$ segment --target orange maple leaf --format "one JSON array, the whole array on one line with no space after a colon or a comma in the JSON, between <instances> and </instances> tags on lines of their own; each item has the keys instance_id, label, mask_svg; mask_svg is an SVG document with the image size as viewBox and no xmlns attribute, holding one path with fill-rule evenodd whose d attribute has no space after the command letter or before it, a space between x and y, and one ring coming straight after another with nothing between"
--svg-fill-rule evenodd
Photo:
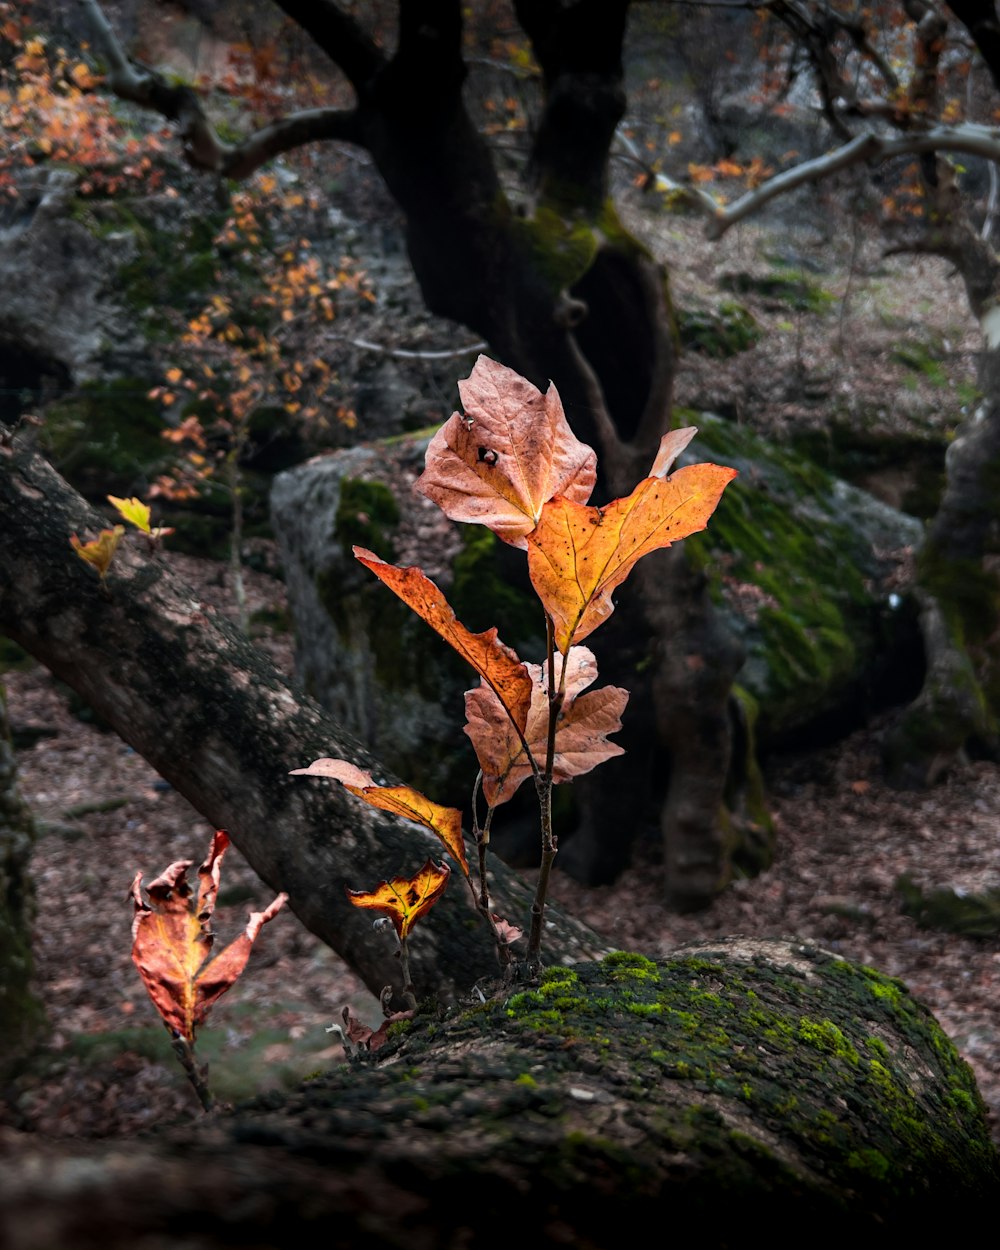
<instances>
[{"instance_id":1,"label":"orange maple leaf","mask_svg":"<svg viewBox=\"0 0 1000 1250\"><path fill-rule=\"evenodd\" d=\"M522 730L531 698L532 684L525 665L512 649L501 643L495 627L475 635L459 622L441 590L417 566L399 567L387 563L370 551L355 545L354 556L371 571L425 621L475 669L496 694L513 722Z\"/></svg>"},{"instance_id":2,"label":"orange maple leaf","mask_svg":"<svg viewBox=\"0 0 1000 1250\"><path fill-rule=\"evenodd\" d=\"M382 883L372 892L347 889L348 900L355 906L378 911L389 917L400 940L404 941L415 923L434 905L445 889L451 871L447 864L436 864L429 859L413 878L398 877Z\"/></svg>"},{"instance_id":3,"label":"orange maple leaf","mask_svg":"<svg viewBox=\"0 0 1000 1250\"><path fill-rule=\"evenodd\" d=\"M589 771L605 760L624 753L622 747L607 741L607 736L621 728L621 716L630 695L623 688L609 687L581 694L597 678L597 663L593 654L587 647L572 647L564 661L566 678L558 683L565 691L558 718L553 765L553 781L558 783ZM523 743L513 730L492 692L485 686L466 692L466 733L472 740L483 775L483 793L491 807L507 801L533 772ZM533 680L533 696L523 736L538 766L544 766L549 722L549 704L545 669L540 665L527 665Z\"/></svg>"},{"instance_id":4,"label":"orange maple leaf","mask_svg":"<svg viewBox=\"0 0 1000 1250\"><path fill-rule=\"evenodd\" d=\"M641 557L705 528L726 484L737 474L733 468L706 463L683 467L670 478L650 477L641 481L632 494L600 508L581 505L560 497L546 504L538 527L527 537L530 580L555 626L557 647L565 655L573 641L585 638L613 612L612 591L623 582Z\"/></svg>"},{"instance_id":5,"label":"orange maple leaf","mask_svg":"<svg viewBox=\"0 0 1000 1250\"><path fill-rule=\"evenodd\" d=\"M346 789L372 806L418 823L434 832L468 877L469 872L461 826L461 814L459 810L438 805L413 788L404 785L388 787L376 785L370 773L343 759L321 758L304 768L291 770L291 775L302 775L326 777L339 781Z\"/></svg>"},{"instance_id":6,"label":"orange maple leaf","mask_svg":"<svg viewBox=\"0 0 1000 1250\"><path fill-rule=\"evenodd\" d=\"M117 525L110 529L103 529L99 537L84 544L75 533L71 537L70 542L79 557L96 569L102 582L105 580L116 550L125 532L125 526Z\"/></svg>"},{"instance_id":7,"label":"orange maple leaf","mask_svg":"<svg viewBox=\"0 0 1000 1250\"><path fill-rule=\"evenodd\" d=\"M451 520L484 524L503 540L523 549L529 532L538 524L543 504L558 494L582 504L590 498L596 478L596 453L573 435L554 384L544 393L510 369L480 355L470 377L458 383L465 414L456 413L436 432L427 449L425 470L416 483L416 489L436 503Z\"/></svg>"},{"instance_id":8,"label":"orange maple leaf","mask_svg":"<svg viewBox=\"0 0 1000 1250\"><path fill-rule=\"evenodd\" d=\"M130 891L135 906L132 959L159 1014L172 1033L193 1043L196 1028L203 1022L213 1004L230 988L243 971L260 928L274 917L287 900L287 895L281 892L265 911L250 914L245 931L216 957L210 957L214 938L210 926L219 887L222 859L230 842L226 832L216 831L207 858L198 870L198 889L195 897L185 877L193 861L176 861L145 889L151 902L144 902L141 892L142 872L137 873Z\"/></svg>"}]
</instances>

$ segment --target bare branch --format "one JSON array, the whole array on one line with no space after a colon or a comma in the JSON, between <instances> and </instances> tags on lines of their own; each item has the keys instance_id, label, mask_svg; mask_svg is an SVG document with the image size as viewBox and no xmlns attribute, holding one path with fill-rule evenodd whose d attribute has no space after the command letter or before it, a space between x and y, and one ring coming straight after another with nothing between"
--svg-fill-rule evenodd
<instances>
[{"instance_id":1,"label":"bare branch","mask_svg":"<svg viewBox=\"0 0 1000 1250\"><path fill-rule=\"evenodd\" d=\"M716 205L706 232L710 239L718 239L734 224L759 210L764 204L805 184L819 181L839 171L866 161L884 161L900 156L943 151L960 152L1000 164L1000 129L966 122L957 126L940 126L891 138L872 133L860 135L835 151L782 172L724 208Z\"/></svg>"},{"instance_id":2,"label":"bare branch","mask_svg":"<svg viewBox=\"0 0 1000 1250\"><path fill-rule=\"evenodd\" d=\"M120 98L154 110L176 125L188 162L195 168L211 171L236 180L244 179L273 157L314 140L335 139L361 144L357 110L314 109L288 115L254 133L241 143L230 145L221 141L208 118L196 92L188 85L170 83L157 71L132 61L124 51L97 0L78 0L92 31L96 51L108 66L107 81L112 91Z\"/></svg>"},{"instance_id":3,"label":"bare branch","mask_svg":"<svg viewBox=\"0 0 1000 1250\"><path fill-rule=\"evenodd\" d=\"M326 341L339 341L366 351L371 351L397 358L429 361L434 360L443 360L488 350L488 345L484 340L457 348L442 350L425 350L394 348L364 339L338 334L330 334L325 336Z\"/></svg>"}]
</instances>

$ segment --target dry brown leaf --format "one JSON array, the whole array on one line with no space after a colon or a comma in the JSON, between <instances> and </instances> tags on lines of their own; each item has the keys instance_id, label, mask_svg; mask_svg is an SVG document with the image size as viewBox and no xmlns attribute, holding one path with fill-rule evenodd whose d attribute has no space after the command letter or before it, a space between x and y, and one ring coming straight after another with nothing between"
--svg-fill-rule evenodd
<instances>
[{"instance_id":1,"label":"dry brown leaf","mask_svg":"<svg viewBox=\"0 0 1000 1250\"><path fill-rule=\"evenodd\" d=\"M621 729L621 716L630 695L623 688L609 687L581 694L598 677L595 655L586 647L572 647L566 660L565 694L556 729L553 781L562 782L589 771L605 760L624 753L621 747L606 740L608 735ZM507 801L533 772L526 751L492 692L483 685L466 693L466 732L472 741L483 773L483 793L491 807ZM539 768L544 767L548 735L549 703L543 665L527 665L533 681L533 694L524 734L527 745Z\"/></svg>"},{"instance_id":2,"label":"dry brown leaf","mask_svg":"<svg viewBox=\"0 0 1000 1250\"><path fill-rule=\"evenodd\" d=\"M458 383L465 414L455 413L433 437L426 453L426 467L415 488L436 503L451 520L484 524L506 542L524 549L527 534L536 527L544 504L558 494L582 504L589 500L596 478L596 454L572 434L554 384L544 394L514 371L481 355L468 379Z\"/></svg>"}]
</instances>

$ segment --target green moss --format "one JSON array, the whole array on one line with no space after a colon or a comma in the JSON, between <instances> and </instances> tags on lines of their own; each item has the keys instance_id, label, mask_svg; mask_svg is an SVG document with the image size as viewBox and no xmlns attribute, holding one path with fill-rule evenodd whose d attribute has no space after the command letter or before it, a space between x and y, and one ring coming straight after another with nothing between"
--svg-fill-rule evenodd
<instances>
[{"instance_id":1,"label":"green moss","mask_svg":"<svg viewBox=\"0 0 1000 1250\"><path fill-rule=\"evenodd\" d=\"M365 547L383 559L391 562L395 557L395 545L390 531L398 525L401 516L399 506L392 491L380 482L348 478L341 483L339 500L335 518L335 533L346 555L350 555L353 545Z\"/></svg>"},{"instance_id":2,"label":"green moss","mask_svg":"<svg viewBox=\"0 0 1000 1250\"><path fill-rule=\"evenodd\" d=\"M925 891L919 888L906 873L896 881L896 890L902 896L902 911L913 918L921 928L959 934L967 937L987 939L996 937L1000 932L1000 889L988 889L981 892L959 893L949 887L940 887Z\"/></svg>"},{"instance_id":3,"label":"green moss","mask_svg":"<svg viewBox=\"0 0 1000 1250\"><path fill-rule=\"evenodd\" d=\"M980 1123L981 1143L971 1151L977 1166L995 1167L981 1120L982 1107L970 1073L927 1012L895 980L816 952L802 954L815 962L815 975L763 963L741 967L722 961L680 955L659 964L630 952L618 952L595 965L550 969L539 987L513 995L501 1009L503 1031L551 1037L550 1064L528 1080L514 1072L511 1082L539 1095L554 1068L570 1063L573 1071L600 1072L626 1049L630 1055L627 1070L611 1067L622 1095L640 1101L650 1085L674 1080L712 1097L712 1105L682 1097L657 1113L656 1134L673 1149L717 1150L722 1136L735 1133L740 1156L767 1155L770 1140L794 1141L821 1160L824 1174L846 1169L858 1186L905 1194L915 1169L951 1168L968 1145L968 1116ZM920 1110L908 1074L914 1053L935 1055L944 1089L932 1115ZM863 1105L878 1108L878 1115L859 1118L846 1107L859 1105L852 1088L873 1088ZM733 1107L752 1109L754 1131L745 1131ZM921 1076L921 1097L929 1088Z\"/></svg>"},{"instance_id":4,"label":"green moss","mask_svg":"<svg viewBox=\"0 0 1000 1250\"><path fill-rule=\"evenodd\" d=\"M771 305L784 305L795 311L819 315L829 312L836 301L836 297L803 271L792 268L785 271L761 276L744 273L729 275L723 278L721 284L724 288L739 294L755 294Z\"/></svg>"},{"instance_id":5,"label":"green moss","mask_svg":"<svg viewBox=\"0 0 1000 1250\"><path fill-rule=\"evenodd\" d=\"M645 973L654 973L658 971L657 964L652 960L640 954L624 951L614 951L605 956L602 962L606 968L617 969L631 969L641 971Z\"/></svg>"},{"instance_id":6,"label":"green moss","mask_svg":"<svg viewBox=\"0 0 1000 1250\"><path fill-rule=\"evenodd\" d=\"M534 270L553 293L569 289L587 272L598 250L600 239L593 226L581 217L571 212L565 213L547 205L541 205L531 218L513 218L511 224L516 245L526 254Z\"/></svg>"},{"instance_id":7,"label":"green moss","mask_svg":"<svg viewBox=\"0 0 1000 1250\"><path fill-rule=\"evenodd\" d=\"M737 467L741 474L727 487L706 531L685 540L688 551L706 571L714 599L723 607L733 602L732 622L742 635L748 656L740 681L759 714L753 726L762 739L810 720L823 711L842 704L879 649L885 647L898 622L870 592L873 572L871 546L839 499L832 477L787 448L771 446L748 430L721 420L695 415L699 431L695 446L708 458ZM885 638L872 624L884 621Z\"/></svg>"},{"instance_id":8,"label":"green moss","mask_svg":"<svg viewBox=\"0 0 1000 1250\"><path fill-rule=\"evenodd\" d=\"M904 342L891 351L891 358L907 367L936 386L941 387L947 386L949 381L947 373L940 360L935 355L935 349L932 345L922 342Z\"/></svg>"},{"instance_id":9,"label":"green moss","mask_svg":"<svg viewBox=\"0 0 1000 1250\"><path fill-rule=\"evenodd\" d=\"M726 359L749 349L759 340L761 332L757 321L744 306L734 301L722 301L716 310L704 309L679 309L676 318L680 341L683 347L719 359Z\"/></svg>"}]
</instances>

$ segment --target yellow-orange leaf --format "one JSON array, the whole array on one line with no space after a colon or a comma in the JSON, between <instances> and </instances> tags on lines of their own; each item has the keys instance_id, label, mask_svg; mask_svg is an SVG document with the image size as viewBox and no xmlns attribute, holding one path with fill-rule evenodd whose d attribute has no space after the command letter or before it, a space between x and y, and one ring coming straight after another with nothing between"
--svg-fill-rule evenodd
<instances>
[{"instance_id":1,"label":"yellow-orange leaf","mask_svg":"<svg viewBox=\"0 0 1000 1250\"><path fill-rule=\"evenodd\" d=\"M527 534L536 527L544 504L558 494L584 504L594 488L597 457L592 449L578 441L567 423L556 388L552 384L545 394L510 369L480 355L470 377L458 384L466 414L453 414L432 439L427 449L425 470L415 488L435 502L451 520L483 523L503 540L523 549Z\"/></svg>"},{"instance_id":2,"label":"yellow-orange leaf","mask_svg":"<svg viewBox=\"0 0 1000 1250\"><path fill-rule=\"evenodd\" d=\"M733 468L705 463L682 468L667 480L656 477L645 478L628 497L615 500L603 508L583 506L560 497L545 505L540 524L528 537L529 574L535 589L554 624L557 647L565 655L573 641L583 640L613 612L612 594L642 556L705 528L726 484L737 474Z\"/></svg>"},{"instance_id":3,"label":"yellow-orange leaf","mask_svg":"<svg viewBox=\"0 0 1000 1250\"><path fill-rule=\"evenodd\" d=\"M118 545L125 532L124 526L117 525L112 529L104 529L98 538L84 543L74 534L70 537L71 544L79 557L93 566L97 571L102 581L105 579Z\"/></svg>"},{"instance_id":4,"label":"yellow-orange leaf","mask_svg":"<svg viewBox=\"0 0 1000 1250\"><path fill-rule=\"evenodd\" d=\"M438 865L429 858L422 869L412 878L399 877L383 882L372 892L347 889L347 895L351 903L357 907L379 911L390 918L401 942L405 940L413 926L436 902L445 889L451 871L445 863Z\"/></svg>"},{"instance_id":5,"label":"yellow-orange leaf","mask_svg":"<svg viewBox=\"0 0 1000 1250\"><path fill-rule=\"evenodd\" d=\"M107 498L123 518L148 535L151 531L150 522L151 510L149 506L136 497L125 499L108 495Z\"/></svg>"},{"instance_id":6,"label":"yellow-orange leaf","mask_svg":"<svg viewBox=\"0 0 1000 1250\"><path fill-rule=\"evenodd\" d=\"M621 729L621 716L629 696L623 688L608 687L582 694L598 676L595 655L586 647L572 647L565 661L564 700L558 716L553 764L553 780L558 783L587 772L605 760L624 753L621 747L608 741L606 736ZM507 801L533 772L523 742L517 737L491 691L482 686L466 693L466 733L472 740L483 775L483 792L491 807ZM545 669L539 665L527 665L533 680L533 696L524 733L528 748L539 767L544 767L547 745L549 710Z\"/></svg>"},{"instance_id":7,"label":"yellow-orange leaf","mask_svg":"<svg viewBox=\"0 0 1000 1250\"><path fill-rule=\"evenodd\" d=\"M402 568L385 563L371 551L355 546L354 555L426 622L474 668L497 695L513 722L523 730L531 698L532 684L525 665L513 650L500 642L495 627L475 635L458 621L441 590L416 566Z\"/></svg>"},{"instance_id":8,"label":"yellow-orange leaf","mask_svg":"<svg viewBox=\"0 0 1000 1250\"><path fill-rule=\"evenodd\" d=\"M193 1043L196 1028L203 1022L210 1008L242 973L259 930L281 909L288 896L282 892L265 911L250 914L245 931L215 958L211 957L213 938L210 927L219 886L222 859L230 841L224 831L216 831L207 858L198 870L199 884L195 897L186 878L192 861L177 861L147 887L148 904L141 895L142 872L136 874L131 891L135 909L132 957L154 1005L171 1032Z\"/></svg>"},{"instance_id":9,"label":"yellow-orange leaf","mask_svg":"<svg viewBox=\"0 0 1000 1250\"><path fill-rule=\"evenodd\" d=\"M370 773L345 760L328 758L315 760L309 767L291 770L291 775L321 776L337 780L348 790L371 805L422 825L434 832L468 877L469 872L461 826L461 814L459 810L438 805L410 786L383 787L375 784Z\"/></svg>"}]
</instances>

